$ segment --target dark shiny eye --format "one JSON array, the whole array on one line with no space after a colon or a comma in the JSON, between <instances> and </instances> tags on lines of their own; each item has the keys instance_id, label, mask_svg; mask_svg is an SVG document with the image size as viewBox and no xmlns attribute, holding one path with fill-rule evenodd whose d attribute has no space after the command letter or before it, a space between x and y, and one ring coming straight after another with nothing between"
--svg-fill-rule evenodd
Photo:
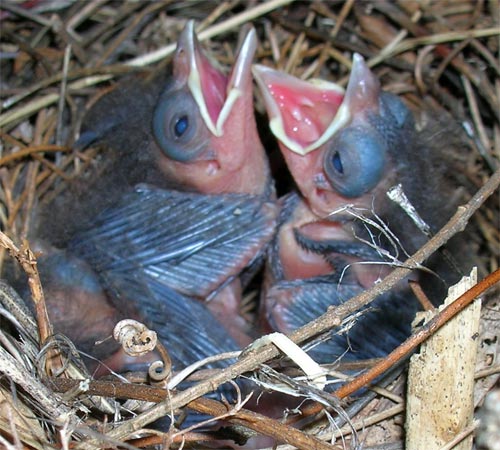
<instances>
[{"instance_id":1,"label":"dark shiny eye","mask_svg":"<svg viewBox=\"0 0 500 450\"><path fill-rule=\"evenodd\" d=\"M325 153L323 165L326 177L333 188L344 197L351 198L359 197L374 188L380 181L384 175L387 151L385 142L374 127L350 126L340 131L331 141L329 147Z\"/></svg>"},{"instance_id":2,"label":"dark shiny eye","mask_svg":"<svg viewBox=\"0 0 500 450\"><path fill-rule=\"evenodd\" d=\"M333 156L332 163L333 161L333 167L341 174L345 173L344 172L344 171L341 159L339 152L335 152Z\"/></svg>"},{"instance_id":3,"label":"dark shiny eye","mask_svg":"<svg viewBox=\"0 0 500 450\"><path fill-rule=\"evenodd\" d=\"M209 140L210 134L201 117L198 106L190 93L187 89L181 89L173 92L167 89L160 98L153 113L152 127L153 135L158 146L167 157L176 161L183 162L188 162L197 158L206 149L209 144Z\"/></svg>"},{"instance_id":4,"label":"dark shiny eye","mask_svg":"<svg viewBox=\"0 0 500 450\"><path fill-rule=\"evenodd\" d=\"M187 116L183 115L182 117L178 118L174 126L174 133L176 137L180 138L186 131L189 125L189 120Z\"/></svg>"}]
</instances>

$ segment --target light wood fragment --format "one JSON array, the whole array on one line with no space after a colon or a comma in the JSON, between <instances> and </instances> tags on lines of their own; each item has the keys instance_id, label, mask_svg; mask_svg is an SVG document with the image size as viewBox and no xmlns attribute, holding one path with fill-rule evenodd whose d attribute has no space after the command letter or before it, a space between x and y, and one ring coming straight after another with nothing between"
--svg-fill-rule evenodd
<instances>
[{"instance_id":1,"label":"light wood fragment","mask_svg":"<svg viewBox=\"0 0 500 450\"><path fill-rule=\"evenodd\" d=\"M427 450L440 449L464 429L471 424L473 417L473 391L475 366L477 354L479 321L481 305L479 298L431 337L421 348L420 353L411 357L408 380L406 431L406 450ZM465 277L456 285L450 288L445 304L449 304L477 283L477 272L474 268L469 277ZM454 448L458 450L467 450L472 448L472 436L470 435ZM426 322L430 320L434 314L430 311L422 314Z\"/></svg>"}]
</instances>

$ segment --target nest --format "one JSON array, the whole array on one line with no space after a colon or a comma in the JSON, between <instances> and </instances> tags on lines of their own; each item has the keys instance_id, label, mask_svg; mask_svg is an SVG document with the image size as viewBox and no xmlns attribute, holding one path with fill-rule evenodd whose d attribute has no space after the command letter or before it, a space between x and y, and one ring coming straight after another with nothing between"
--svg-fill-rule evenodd
<instances>
[{"instance_id":1,"label":"nest","mask_svg":"<svg viewBox=\"0 0 500 450\"><path fill-rule=\"evenodd\" d=\"M94 1L53 0L28 2L2 0L0 4L1 45L1 83L0 218L1 222L0 275L12 258L17 259L29 281L37 321L28 310L18 308L22 302L7 284L0 284L2 311L0 407L0 443L8 448L145 448L160 444L167 448L222 448L259 442L255 436L266 436L280 448L323 449L360 447L404 448L404 377L391 378L374 394L360 394L352 404L338 402L365 385L359 378L330 395L315 387L295 380L295 364L282 368L276 347L268 343L258 351L248 351L231 368L202 373L188 390L171 392L158 385L96 380L80 375L77 356L60 361L60 357L78 353L65 338L52 339L34 255L26 238L30 236L36 205L48 203L73 180L90 170L99 156L96 149L77 151L72 148L85 112L114 83L134 72L162 70L173 52L177 38L187 19L196 19L199 37L225 67L233 61L239 28L250 22L256 28L260 42L256 60L302 78L319 77L346 85L354 51L364 56L387 90L402 96L415 111L432 111L462 126L470 151L464 178L480 191L444 231L443 242L469 221L477 228L483 272L493 274L464 295L455 311L443 311L433 323L443 324L496 280L500 244L498 191L500 147L500 11L498 3L468 0L293 2L289 0L255 1ZM244 373L249 377L258 373L270 390L287 383L287 390L308 400L301 416L292 411L287 419L249 411L237 390L237 404L203 398L204 394ZM499 306L494 297L482 311L479 338L484 351L478 359L476 393L473 408L481 405L487 393L494 387L499 369L497 357ZM147 430L152 422L179 409L194 410L216 419L187 429ZM337 311L293 334L292 339L298 342L338 324L350 311ZM435 330L431 325L400 348L400 356L377 363L374 377L386 372ZM398 269L357 302L358 307L405 275L404 269ZM474 421L454 431L447 448L470 437L479 426ZM495 437L482 433L477 444L494 449ZM493 417L498 404L498 396L489 401L483 417ZM48 360L58 367L59 377L47 376ZM278 188L285 190L289 179L277 175ZM144 402L140 409L130 413L132 399ZM436 250L432 245L423 250L422 258ZM225 425L204 431L217 421ZM408 447L418 447L418 442L407 441ZM264 111L257 100L257 110Z\"/></svg>"}]
</instances>

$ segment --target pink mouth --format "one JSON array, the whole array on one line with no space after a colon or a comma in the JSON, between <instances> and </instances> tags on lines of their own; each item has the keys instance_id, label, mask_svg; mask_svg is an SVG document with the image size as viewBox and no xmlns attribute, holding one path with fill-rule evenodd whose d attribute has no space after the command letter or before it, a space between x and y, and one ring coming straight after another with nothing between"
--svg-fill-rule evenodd
<instances>
[{"instance_id":1,"label":"pink mouth","mask_svg":"<svg viewBox=\"0 0 500 450\"><path fill-rule=\"evenodd\" d=\"M226 94L228 83L228 77L226 76L213 66L209 60L205 55L198 53L196 56L198 60L199 68L199 72L202 90L208 112L213 123L217 123L221 111L226 99Z\"/></svg>"},{"instance_id":2,"label":"pink mouth","mask_svg":"<svg viewBox=\"0 0 500 450\"><path fill-rule=\"evenodd\" d=\"M336 84L320 80L312 80L307 82L285 73L260 65L254 65L253 70L257 82L261 90L269 117L271 130L280 141L293 152L304 155L319 147L346 119L346 114L340 114L344 100L344 90Z\"/></svg>"},{"instance_id":3,"label":"pink mouth","mask_svg":"<svg viewBox=\"0 0 500 450\"><path fill-rule=\"evenodd\" d=\"M176 54L174 58L174 76L180 80L186 80L189 89L198 107L203 120L212 134L222 137L224 124L229 116L237 99L243 95L244 91L251 80L251 64L257 45L256 30L250 29L245 36L231 71L227 76L219 70L216 65L203 51L194 31L194 22L189 20L179 39Z\"/></svg>"},{"instance_id":4,"label":"pink mouth","mask_svg":"<svg viewBox=\"0 0 500 450\"><path fill-rule=\"evenodd\" d=\"M285 133L294 140L304 147L318 140L324 132L335 116L343 100L344 96L337 92L314 89L306 89L306 85L298 90L297 86L289 84L284 79L281 83L272 81L267 84L268 89L276 104L280 110L282 115Z\"/></svg>"}]
</instances>

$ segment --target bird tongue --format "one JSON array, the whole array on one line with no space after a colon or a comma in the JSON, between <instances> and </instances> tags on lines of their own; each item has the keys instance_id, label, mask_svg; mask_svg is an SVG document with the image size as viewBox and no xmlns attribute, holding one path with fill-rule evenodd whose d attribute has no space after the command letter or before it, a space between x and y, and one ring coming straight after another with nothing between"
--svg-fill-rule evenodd
<instances>
[{"instance_id":1,"label":"bird tongue","mask_svg":"<svg viewBox=\"0 0 500 450\"><path fill-rule=\"evenodd\" d=\"M224 75L203 52L194 32L194 23L189 20L179 39L176 54L174 58L174 76L179 77L186 76L189 88L197 104L203 119L209 130L216 136L222 136L224 123L230 114L235 101L242 93L242 85L250 72L250 68L256 47L256 38L254 29L247 33L241 46L237 59L229 76Z\"/></svg>"}]
</instances>

